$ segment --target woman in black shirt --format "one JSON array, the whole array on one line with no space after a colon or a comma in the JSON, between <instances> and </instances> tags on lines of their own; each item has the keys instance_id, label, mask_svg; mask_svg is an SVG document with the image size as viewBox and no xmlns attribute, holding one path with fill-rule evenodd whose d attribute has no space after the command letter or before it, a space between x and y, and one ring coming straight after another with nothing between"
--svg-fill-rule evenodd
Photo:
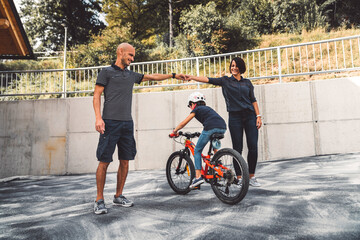
<instances>
[{"instance_id":1,"label":"woman in black shirt","mask_svg":"<svg viewBox=\"0 0 360 240\"><path fill-rule=\"evenodd\" d=\"M223 95L225 99L227 110L229 113L229 128L232 140L233 148L241 154L243 147L243 132L245 132L248 149L248 154L247 159L249 167L250 179L250 185L258 187L261 185L259 184L255 177L255 171L257 162L258 152L257 147L258 143L258 130L262 124L261 116L259 112L259 108L254 93L254 88L250 80L246 79L241 76L246 70L245 62L240 57L236 57L231 61L229 69L231 73L231 77L225 76L218 78L210 78L201 76L197 77L197 76L186 75L186 80L194 80L200 82L208 83L221 86Z\"/></svg>"}]
</instances>

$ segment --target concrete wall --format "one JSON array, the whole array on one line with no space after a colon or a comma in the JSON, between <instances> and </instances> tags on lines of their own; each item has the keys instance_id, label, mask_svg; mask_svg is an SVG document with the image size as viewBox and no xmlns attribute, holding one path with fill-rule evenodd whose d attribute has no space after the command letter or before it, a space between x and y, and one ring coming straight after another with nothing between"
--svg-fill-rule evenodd
<instances>
[{"instance_id":1,"label":"concrete wall","mask_svg":"<svg viewBox=\"0 0 360 240\"><path fill-rule=\"evenodd\" d=\"M255 91L264 123L259 136L259 161L271 160L337 153L360 152L360 77L340 79L255 86ZM92 98L71 98L30 101L0 102L0 178L18 175L38 175L76 173L94 173L98 163L95 156L99 134L94 130L94 114L92 106ZM133 94L133 115L138 153L135 160L130 163L130 170L157 169L164 169L168 156L174 151L182 147L168 138L169 132L190 113L186 106L188 95L194 90L184 91ZM228 118L222 93L220 88L199 90L207 96L207 104L215 109L227 122ZM194 120L188 124L185 131L201 131L201 124ZM222 142L222 147L231 147L229 131ZM118 165L115 151L114 162L110 166L110 171L116 171ZM246 156L247 152L245 143L243 155Z\"/></svg>"}]
</instances>

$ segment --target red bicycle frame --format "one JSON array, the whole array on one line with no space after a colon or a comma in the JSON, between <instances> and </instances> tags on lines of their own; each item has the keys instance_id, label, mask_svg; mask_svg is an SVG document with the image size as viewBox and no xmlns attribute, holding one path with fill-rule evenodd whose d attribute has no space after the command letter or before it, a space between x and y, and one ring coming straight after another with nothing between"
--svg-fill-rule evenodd
<instances>
[{"instance_id":1,"label":"red bicycle frame","mask_svg":"<svg viewBox=\"0 0 360 240\"><path fill-rule=\"evenodd\" d=\"M227 170L229 168L227 168L221 164L217 166L221 168L215 168L215 166L210 162L211 158L210 152L211 148L211 145L209 151L208 155L204 156L206 155L201 154L202 159L206 165L205 164L205 169L203 166L201 170L201 175L206 179L212 179L216 176L212 175L207 175L209 167L214 169L217 173L216 177L221 178L219 177L223 177L223 172L220 170L223 169ZM194 153L195 145L191 140L187 139L185 141L185 147L189 149L190 149L191 152L194 157Z\"/></svg>"}]
</instances>

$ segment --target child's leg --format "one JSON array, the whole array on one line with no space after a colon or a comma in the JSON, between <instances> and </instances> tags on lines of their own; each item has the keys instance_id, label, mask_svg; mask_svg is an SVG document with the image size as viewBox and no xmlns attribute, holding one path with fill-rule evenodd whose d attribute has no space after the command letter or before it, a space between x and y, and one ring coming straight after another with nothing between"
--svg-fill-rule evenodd
<instances>
[{"instance_id":1,"label":"child's leg","mask_svg":"<svg viewBox=\"0 0 360 240\"><path fill-rule=\"evenodd\" d=\"M202 160L201 155L204 148L207 143L209 142L210 138L208 131L203 131L200 136L195 147L194 154L195 163L196 177L197 178L201 177L201 162Z\"/></svg>"},{"instance_id":2,"label":"child's leg","mask_svg":"<svg viewBox=\"0 0 360 240\"><path fill-rule=\"evenodd\" d=\"M201 177L201 170L196 169L195 172L196 172L196 176L194 177L199 178Z\"/></svg>"}]
</instances>

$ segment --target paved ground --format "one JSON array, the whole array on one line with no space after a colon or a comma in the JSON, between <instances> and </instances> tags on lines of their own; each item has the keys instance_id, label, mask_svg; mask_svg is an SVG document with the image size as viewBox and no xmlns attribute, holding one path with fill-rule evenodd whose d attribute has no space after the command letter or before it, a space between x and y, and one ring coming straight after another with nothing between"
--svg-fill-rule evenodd
<instances>
[{"instance_id":1,"label":"paved ground","mask_svg":"<svg viewBox=\"0 0 360 240\"><path fill-rule=\"evenodd\" d=\"M126 196L137 204L130 209L112 205L112 196L114 192L116 174L108 174L105 192L105 199L109 212L105 215L93 215L92 208L96 191L94 174L86 175L39 177L30 176L0 180L0 239L173 239L347 239L360 239L360 154L334 155L260 163L257 172L258 180L262 184L262 188L251 188L243 201L234 206L225 205L216 198L209 185L204 185L200 191L194 191L184 196L175 194L168 185L164 171L133 171L129 173L128 180L125 191Z\"/></svg>"}]
</instances>

